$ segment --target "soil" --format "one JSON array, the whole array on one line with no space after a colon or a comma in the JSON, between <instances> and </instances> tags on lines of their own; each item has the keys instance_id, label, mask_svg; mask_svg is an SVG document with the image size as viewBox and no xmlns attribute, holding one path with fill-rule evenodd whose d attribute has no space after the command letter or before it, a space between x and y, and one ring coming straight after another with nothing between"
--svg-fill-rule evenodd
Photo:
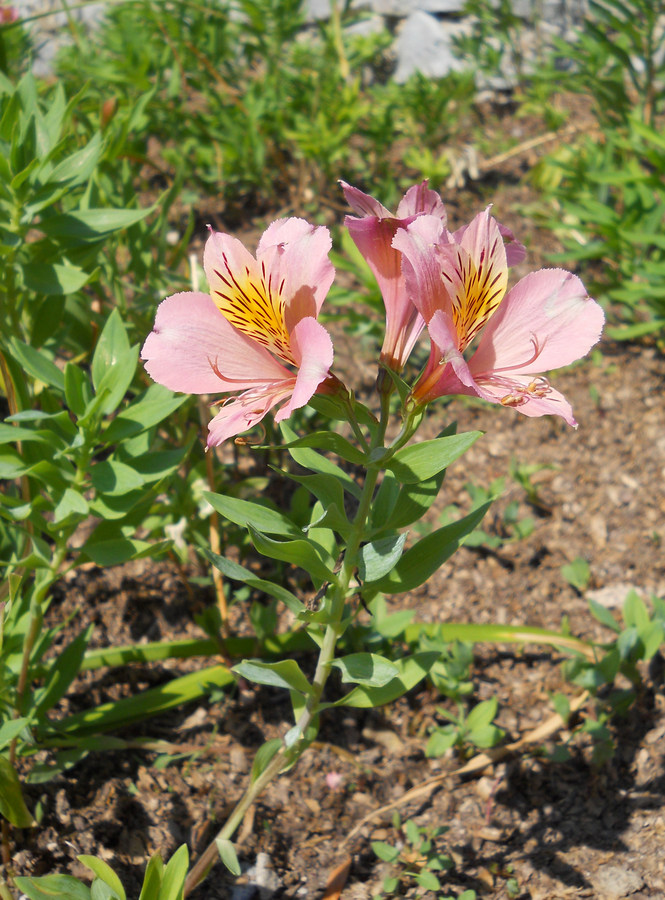
<instances>
[{"instance_id":1,"label":"soil","mask_svg":"<svg viewBox=\"0 0 665 900\"><path fill-rule=\"evenodd\" d=\"M401 818L427 828L446 826L434 845L454 862L439 893L425 891L404 875L399 889L405 896L444 897L472 888L481 897L544 900L559 898L665 898L665 774L665 698L661 657L642 671L643 683L626 715L608 724L617 752L602 764L594 760L591 737L573 729L599 715L596 704L586 699L573 719L537 742L466 774L453 774L405 797L410 790L460 767L464 760L452 752L431 760L424 753L431 726L444 723L436 707L455 708L425 682L387 709L334 711L324 716L318 740L293 770L271 785L238 829L237 851L243 867L269 868L260 889L250 868L237 885L219 864L191 900L250 897L315 898L338 896L325 883L339 864L350 863L341 895L344 900L363 900L379 893L384 877L401 872L374 856L371 841L405 841L385 806L396 802ZM449 470L439 500L427 519L433 525L446 504L469 505L468 482L483 486L505 476L506 492L492 507L483 528L504 541L492 549L463 547L422 589L390 599L390 609L414 609L416 621L495 623L559 629L565 619L573 635L608 642L612 634L590 615L586 599L590 594L616 615L630 588L646 599L664 596L665 433L662 395L665 361L653 347L603 343L590 359L552 377L572 403L580 428L574 431L557 418L528 419L513 411L458 400L432 409L423 436L432 435L454 417L460 430L479 429L486 434ZM28 788L28 801L42 810L39 829L14 832L13 870L23 875L61 871L87 878L77 854L98 854L120 873L129 896L137 896L148 857L158 851L165 858L185 842L193 859L203 851L244 789L256 748L290 728L289 707L277 692L244 684L220 698L177 710L118 732L132 748L88 755L54 781ZM168 561L80 571L60 583L51 611L54 620L76 611L71 634L93 621L95 647L202 635L192 617L212 595L187 585L183 572ZM562 677L563 652L541 646L477 644L474 650L472 702L497 697L506 743L516 742L554 716L551 695L560 691L573 702L583 691ZM553 240L521 220L519 205L534 199L520 179L530 160L511 160L450 200L451 217L459 223L485 204L490 185L498 217L529 241L529 264L518 267L517 277L540 265ZM66 699L63 711L80 709L160 683L209 661L179 660L83 674ZM366 347L361 361L357 342L339 332L336 344L338 372L361 392L372 392L374 347ZM588 561L591 579L581 592L563 578L561 567L580 556ZM519 519L533 517L533 531L522 539L511 541L505 511L516 502ZM532 466L533 504L509 470ZM138 740L147 737L174 745L172 756L138 747ZM569 759L556 763L551 751L568 746ZM246 627L246 611L238 610L237 628ZM309 672L313 661L305 656L300 662Z\"/></svg>"}]
</instances>

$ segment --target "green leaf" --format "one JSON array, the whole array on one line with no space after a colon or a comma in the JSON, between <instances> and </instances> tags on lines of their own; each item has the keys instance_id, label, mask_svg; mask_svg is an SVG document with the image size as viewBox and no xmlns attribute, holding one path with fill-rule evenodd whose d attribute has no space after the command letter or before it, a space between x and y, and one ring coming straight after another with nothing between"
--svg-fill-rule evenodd
<instances>
[{"instance_id":1,"label":"green leaf","mask_svg":"<svg viewBox=\"0 0 665 900\"><path fill-rule=\"evenodd\" d=\"M492 697L490 700L479 702L469 713L466 720L466 726L469 731L479 729L491 724L498 711L498 702L496 697Z\"/></svg>"},{"instance_id":2,"label":"green leaf","mask_svg":"<svg viewBox=\"0 0 665 900\"><path fill-rule=\"evenodd\" d=\"M19 736L21 732L31 719L24 717L6 720L0 727L0 751L8 746L13 740Z\"/></svg>"},{"instance_id":3,"label":"green leaf","mask_svg":"<svg viewBox=\"0 0 665 900\"><path fill-rule=\"evenodd\" d=\"M38 294L53 295L67 295L78 291L89 281L93 273L74 265L54 264L33 262L23 267L25 287Z\"/></svg>"},{"instance_id":4,"label":"green leaf","mask_svg":"<svg viewBox=\"0 0 665 900\"><path fill-rule=\"evenodd\" d=\"M99 493L113 495L121 495L142 487L144 482L141 476L131 467L125 464L111 459L107 459L92 466L90 474L92 484Z\"/></svg>"},{"instance_id":5,"label":"green leaf","mask_svg":"<svg viewBox=\"0 0 665 900\"><path fill-rule=\"evenodd\" d=\"M460 434L449 435L407 446L398 451L388 462L387 466L401 483L416 483L429 479L443 470L461 455L481 436L482 432L468 432Z\"/></svg>"},{"instance_id":6,"label":"green leaf","mask_svg":"<svg viewBox=\"0 0 665 900\"><path fill-rule=\"evenodd\" d=\"M49 875L41 877L17 877L13 879L16 886L21 891L31 900L91 900L90 889L76 878L66 875Z\"/></svg>"},{"instance_id":7,"label":"green leaf","mask_svg":"<svg viewBox=\"0 0 665 900\"><path fill-rule=\"evenodd\" d=\"M50 669L45 678L43 687L35 693L34 704L34 713L36 717L42 717L61 699L81 669L82 660L93 632L92 622L87 628L69 643L65 649L58 654L57 658L52 661Z\"/></svg>"},{"instance_id":8,"label":"green leaf","mask_svg":"<svg viewBox=\"0 0 665 900\"><path fill-rule=\"evenodd\" d=\"M236 877L240 876L242 872L233 844L229 839L217 838L216 843L220 859L229 872Z\"/></svg>"},{"instance_id":9,"label":"green leaf","mask_svg":"<svg viewBox=\"0 0 665 900\"><path fill-rule=\"evenodd\" d=\"M296 463L312 471L334 476L341 482L345 490L357 498L360 498L360 488L350 475L333 462L316 451L306 447L299 448L293 447L288 451ZM279 427L288 442L292 442L298 439L296 434L286 422L281 422Z\"/></svg>"},{"instance_id":10,"label":"green leaf","mask_svg":"<svg viewBox=\"0 0 665 900\"><path fill-rule=\"evenodd\" d=\"M130 227L143 219L151 212L151 208L136 210L99 208L93 209L78 210L45 218L39 223L39 229L50 237L57 239L65 239L69 242L87 243L99 241L117 231Z\"/></svg>"},{"instance_id":11,"label":"green leaf","mask_svg":"<svg viewBox=\"0 0 665 900\"><path fill-rule=\"evenodd\" d=\"M650 618L648 610L644 602L634 590L630 590L624 602L622 613L624 621L626 627L634 626L640 632L650 625Z\"/></svg>"},{"instance_id":12,"label":"green leaf","mask_svg":"<svg viewBox=\"0 0 665 900\"><path fill-rule=\"evenodd\" d=\"M306 695L311 694L312 688L308 681L295 660L290 659L272 663L268 663L257 660L245 660L233 667L232 672L252 682L277 687L295 690Z\"/></svg>"},{"instance_id":13,"label":"green leaf","mask_svg":"<svg viewBox=\"0 0 665 900\"><path fill-rule=\"evenodd\" d=\"M67 405L77 418L82 417L92 396L90 385L87 375L80 367L71 362L66 362L64 373L65 391L65 397Z\"/></svg>"},{"instance_id":14,"label":"green leaf","mask_svg":"<svg viewBox=\"0 0 665 900\"><path fill-rule=\"evenodd\" d=\"M399 857L400 853L399 849L384 842L376 841L372 841L371 846L373 851L378 858L385 862L392 863Z\"/></svg>"},{"instance_id":15,"label":"green leaf","mask_svg":"<svg viewBox=\"0 0 665 900\"><path fill-rule=\"evenodd\" d=\"M252 527L261 532L292 536L302 536L302 530L286 516L280 512L254 502L240 499L221 494L204 492L204 497L219 514L233 523L245 527Z\"/></svg>"},{"instance_id":16,"label":"green leaf","mask_svg":"<svg viewBox=\"0 0 665 900\"><path fill-rule=\"evenodd\" d=\"M418 875L416 880L420 886L426 890L433 891L437 891L441 889L441 883L434 873L427 870L423 870Z\"/></svg>"},{"instance_id":17,"label":"green leaf","mask_svg":"<svg viewBox=\"0 0 665 900\"><path fill-rule=\"evenodd\" d=\"M431 478L415 484L402 484L394 504L391 514L382 520L376 519L377 528L382 526L386 530L398 530L420 520L429 509L436 499L445 475L445 469Z\"/></svg>"},{"instance_id":18,"label":"green leaf","mask_svg":"<svg viewBox=\"0 0 665 900\"><path fill-rule=\"evenodd\" d=\"M228 578L242 582L254 589L262 591L282 602L296 615L304 610L304 604L294 595L281 585L259 578L249 570L229 559L214 553L207 548L203 548L203 552L210 562L214 565Z\"/></svg>"},{"instance_id":19,"label":"green leaf","mask_svg":"<svg viewBox=\"0 0 665 900\"><path fill-rule=\"evenodd\" d=\"M454 726L445 726L442 728L436 729L430 736L426 745L425 752L426 757L431 758L436 758L443 755L452 747L457 743L458 735Z\"/></svg>"},{"instance_id":20,"label":"green leaf","mask_svg":"<svg viewBox=\"0 0 665 900\"><path fill-rule=\"evenodd\" d=\"M19 828L31 828L36 824L24 801L18 775L14 767L5 756L0 756L0 814L13 825Z\"/></svg>"},{"instance_id":21,"label":"green leaf","mask_svg":"<svg viewBox=\"0 0 665 900\"><path fill-rule=\"evenodd\" d=\"M358 568L360 579L364 582L372 582L377 581L392 570L402 555L407 533L384 537L366 544L361 549L360 556L358 562Z\"/></svg>"},{"instance_id":22,"label":"green leaf","mask_svg":"<svg viewBox=\"0 0 665 900\"><path fill-rule=\"evenodd\" d=\"M61 526L69 524L78 518L82 518L88 515L89 510L88 503L79 491L70 488L66 488L55 508L52 521L54 526Z\"/></svg>"},{"instance_id":23,"label":"green leaf","mask_svg":"<svg viewBox=\"0 0 665 900\"><path fill-rule=\"evenodd\" d=\"M106 443L117 443L129 437L134 436L159 423L182 405L188 399L188 395L177 395L160 385L154 383L145 392L142 397L121 411L102 435Z\"/></svg>"},{"instance_id":24,"label":"green leaf","mask_svg":"<svg viewBox=\"0 0 665 900\"><path fill-rule=\"evenodd\" d=\"M437 530L419 541L404 554L393 569L387 575L375 582L367 582L363 590L373 595L377 592L386 593L399 593L414 589L425 582L455 551L460 545L465 537L476 528L491 505L489 500L460 520Z\"/></svg>"},{"instance_id":25,"label":"green leaf","mask_svg":"<svg viewBox=\"0 0 665 900\"><path fill-rule=\"evenodd\" d=\"M115 896L120 900L126 900L126 895L120 879L107 863L96 857L88 855L79 855L77 858L80 862L92 871L96 877L109 886Z\"/></svg>"},{"instance_id":26,"label":"green leaf","mask_svg":"<svg viewBox=\"0 0 665 900\"><path fill-rule=\"evenodd\" d=\"M10 342L12 354L18 363L34 378L63 392L65 386L63 372L49 359L42 353L25 343L13 337Z\"/></svg>"},{"instance_id":27,"label":"green leaf","mask_svg":"<svg viewBox=\"0 0 665 900\"><path fill-rule=\"evenodd\" d=\"M188 851L186 845L183 845L177 849L164 868L159 896L159 900L183 900L184 884L188 872L189 858Z\"/></svg>"},{"instance_id":28,"label":"green leaf","mask_svg":"<svg viewBox=\"0 0 665 900\"><path fill-rule=\"evenodd\" d=\"M101 133L97 132L91 139L86 146L70 155L55 166L49 177L49 182L69 182L69 187L84 183L92 174L101 157L102 149Z\"/></svg>"},{"instance_id":29,"label":"green leaf","mask_svg":"<svg viewBox=\"0 0 665 900\"><path fill-rule=\"evenodd\" d=\"M107 369L97 387L96 396L86 411L86 418L99 412L104 415L108 415L116 410L132 382L137 367L139 347L135 345L120 353L112 365Z\"/></svg>"},{"instance_id":30,"label":"green leaf","mask_svg":"<svg viewBox=\"0 0 665 900\"><path fill-rule=\"evenodd\" d=\"M152 856L147 865L139 900L159 900L164 867L163 862L158 852Z\"/></svg>"},{"instance_id":31,"label":"green leaf","mask_svg":"<svg viewBox=\"0 0 665 900\"><path fill-rule=\"evenodd\" d=\"M93 533L92 538L84 544L81 550L81 555L85 555L98 566L103 567L118 565L131 559L152 558L159 555L172 546L172 541L152 543L133 538L121 538L96 541Z\"/></svg>"},{"instance_id":32,"label":"green leaf","mask_svg":"<svg viewBox=\"0 0 665 900\"><path fill-rule=\"evenodd\" d=\"M71 734L82 735L119 727L192 701L208 695L212 691L233 684L234 679L229 669L221 664L192 672L187 675L174 679L162 686L150 689L126 698L108 702L72 715L53 724L58 734ZM48 727L42 729L48 733Z\"/></svg>"},{"instance_id":33,"label":"green leaf","mask_svg":"<svg viewBox=\"0 0 665 900\"><path fill-rule=\"evenodd\" d=\"M300 448L314 448L326 450L353 464L362 465L366 460L365 454L340 435L333 431L315 432L288 442L282 448L289 450Z\"/></svg>"},{"instance_id":34,"label":"green leaf","mask_svg":"<svg viewBox=\"0 0 665 900\"><path fill-rule=\"evenodd\" d=\"M565 580L581 594L587 587L591 574L588 562L583 557L576 557L571 563L561 566L561 573Z\"/></svg>"},{"instance_id":35,"label":"green leaf","mask_svg":"<svg viewBox=\"0 0 665 900\"><path fill-rule=\"evenodd\" d=\"M620 633L621 629L618 623L615 619L610 610L604 607L597 601L589 597L587 600L591 614L602 624L609 628L616 633Z\"/></svg>"},{"instance_id":36,"label":"green leaf","mask_svg":"<svg viewBox=\"0 0 665 900\"><path fill-rule=\"evenodd\" d=\"M373 687L382 687L400 675L400 669L395 663L375 654L359 652L332 661L331 665L339 669L342 673L342 683L355 683Z\"/></svg>"},{"instance_id":37,"label":"green leaf","mask_svg":"<svg viewBox=\"0 0 665 900\"><path fill-rule=\"evenodd\" d=\"M117 307L110 314L98 339L91 365L92 381L97 392L102 379L110 368L117 364L120 359L130 348L130 344L125 327Z\"/></svg>"},{"instance_id":38,"label":"green leaf","mask_svg":"<svg viewBox=\"0 0 665 900\"><path fill-rule=\"evenodd\" d=\"M290 563L303 569L314 579L323 582L329 581L334 582L336 577L328 566L324 563L311 542L304 540L278 541L268 537L249 525L248 527L251 539L256 549L265 556Z\"/></svg>"},{"instance_id":39,"label":"green leaf","mask_svg":"<svg viewBox=\"0 0 665 900\"><path fill-rule=\"evenodd\" d=\"M259 776L261 775L275 755L281 748L283 743L281 738L274 738L263 743L256 753L253 763L250 778L250 783L254 783Z\"/></svg>"},{"instance_id":40,"label":"green leaf","mask_svg":"<svg viewBox=\"0 0 665 900\"><path fill-rule=\"evenodd\" d=\"M333 705L337 706L348 706L356 708L371 708L392 702L405 694L426 677L433 664L439 659L440 654L436 652L421 652L394 662L400 674L382 687L371 687L359 686Z\"/></svg>"}]
</instances>

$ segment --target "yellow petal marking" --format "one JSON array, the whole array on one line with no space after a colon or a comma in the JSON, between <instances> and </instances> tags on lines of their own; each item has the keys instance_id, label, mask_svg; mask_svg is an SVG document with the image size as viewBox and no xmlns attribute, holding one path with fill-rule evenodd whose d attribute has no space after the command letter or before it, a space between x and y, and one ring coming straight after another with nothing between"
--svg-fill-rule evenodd
<instances>
[{"instance_id":1,"label":"yellow petal marking","mask_svg":"<svg viewBox=\"0 0 665 900\"><path fill-rule=\"evenodd\" d=\"M443 269L442 276L447 285L452 301L452 316L458 335L460 352L464 350L482 329L498 307L505 293L507 285L507 271L495 257L500 238L496 239L489 252L483 247L477 265L467 252L457 248L457 260L454 266L454 273L450 274Z\"/></svg>"},{"instance_id":2,"label":"yellow petal marking","mask_svg":"<svg viewBox=\"0 0 665 900\"><path fill-rule=\"evenodd\" d=\"M224 267L212 270L220 281L212 286L211 296L220 311L233 326L289 363L295 364L284 319L285 301L283 295L284 282L275 283L271 274L266 273L265 264L261 262L261 272L251 272L246 266L240 274L231 271L226 256L223 255Z\"/></svg>"}]
</instances>

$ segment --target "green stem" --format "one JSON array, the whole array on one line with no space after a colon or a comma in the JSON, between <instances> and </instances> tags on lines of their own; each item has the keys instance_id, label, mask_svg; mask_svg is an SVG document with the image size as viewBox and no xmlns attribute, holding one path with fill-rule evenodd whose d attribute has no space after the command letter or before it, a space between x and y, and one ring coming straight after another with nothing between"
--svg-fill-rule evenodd
<instances>
[{"instance_id":1,"label":"green stem","mask_svg":"<svg viewBox=\"0 0 665 900\"><path fill-rule=\"evenodd\" d=\"M376 467L367 470L358 508L352 523L342 565L333 589L329 619L321 646L312 685L306 704L297 721L298 733L288 746L283 744L264 770L248 787L223 827L189 872L184 886L184 897L203 881L218 858L217 841L230 839L251 805L273 779L287 766L293 764L309 745L306 736L309 727L319 714L323 692L335 654L337 642L346 627L343 621L345 604L355 572L376 485L380 470ZM388 404L382 404L381 421L373 439L370 451L382 445L388 420Z\"/></svg>"}]
</instances>

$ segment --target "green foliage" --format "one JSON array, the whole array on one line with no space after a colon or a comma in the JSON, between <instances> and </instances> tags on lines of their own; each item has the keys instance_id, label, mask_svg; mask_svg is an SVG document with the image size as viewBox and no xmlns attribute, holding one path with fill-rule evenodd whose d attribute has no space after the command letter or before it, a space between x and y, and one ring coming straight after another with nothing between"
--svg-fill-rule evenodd
<instances>
[{"instance_id":1,"label":"green foliage","mask_svg":"<svg viewBox=\"0 0 665 900\"><path fill-rule=\"evenodd\" d=\"M198 2L144 0L110 6L99 32L79 36L76 46L62 52L57 65L67 85L91 84L81 105L84 123L105 105L113 119L123 118L146 97L132 131L132 154L152 164L158 177L168 171L182 178L188 191L218 196L219 211L233 216L245 211L249 203L261 211L289 199L298 191L299 202L307 204L339 178L375 184L390 205L403 184L427 177L440 180L448 174L448 163L440 148L469 120L475 95L473 73L453 74L434 82L417 74L403 86L386 80L388 31L364 37L347 28L360 16L346 4L340 21L322 22L302 39L303 5L299 0L278 0L264 5L251 0L202 0ZM279 172L279 177L267 183L265 171ZM403 165L395 172L393 158L403 156ZM148 145L149 138L159 146L157 155ZM404 144L406 153L393 152Z\"/></svg>"},{"instance_id":2,"label":"green foliage","mask_svg":"<svg viewBox=\"0 0 665 900\"><path fill-rule=\"evenodd\" d=\"M444 827L418 827L411 818L403 824L397 812L393 817L393 826L399 837L395 844L382 841L373 841L371 847L376 856L383 861L391 864L394 873L384 880L382 892L375 896L375 900L387 896L396 896L402 893L402 889L413 888L415 897L422 897L422 891L439 891L442 887L439 875L453 868L453 862L450 856L437 847L437 841L448 829Z\"/></svg>"},{"instance_id":3,"label":"green foliage","mask_svg":"<svg viewBox=\"0 0 665 900\"><path fill-rule=\"evenodd\" d=\"M81 854L78 858L81 863L91 870L94 876L90 888L79 879L64 875L49 875L38 877L15 877L14 881L17 887L30 900L126 900L126 893L118 876L108 864L99 858ZM139 900L181 900L184 896L184 884L188 866L188 850L183 844L173 855L165 867L158 853L152 857L147 865Z\"/></svg>"},{"instance_id":4,"label":"green foliage","mask_svg":"<svg viewBox=\"0 0 665 900\"><path fill-rule=\"evenodd\" d=\"M487 749L495 746L500 743L505 734L502 729L492 723L498 712L498 703L495 697L477 704L467 713L462 703L458 701L456 714L440 707L436 708L439 714L451 723L434 729L429 738L426 748L426 755L430 757L440 756L454 746L463 759L467 757L469 744L476 748Z\"/></svg>"},{"instance_id":5,"label":"green foliage","mask_svg":"<svg viewBox=\"0 0 665 900\"><path fill-rule=\"evenodd\" d=\"M566 73L542 67L535 82L590 96L597 127L570 146L562 145L537 165L533 178L552 203L542 222L554 230L566 249L561 258L578 260L591 293L603 302L609 314L612 338L631 339L652 333L661 341L665 318L665 245L662 232L665 215L665 189L661 175L665 162L665 145L659 124L665 98L665 61L660 53L659 20L665 8L662 0L606 0L602 3L591 1L591 12L574 41L558 48L571 62Z\"/></svg>"},{"instance_id":6,"label":"green foliage","mask_svg":"<svg viewBox=\"0 0 665 900\"><path fill-rule=\"evenodd\" d=\"M561 567L561 573L565 580L580 593L583 593L588 585L591 575L590 567L587 561L581 557L576 557L572 562Z\"/></svg>"},{"instance_id":7,"label":"green foliage","mask_svg":"<svg viewBox=\"0 0 665 900\"><path fill-rule=\"evenodd\" d=\"M593 745L593 763L600 765L612 758L615 748L611 725L616 716L623 716L635 701L642 682L640 665L648 662L658 654L665 640L665 603L657 597L651 597L651 610L635 591L630 591L625 598L620 623L610 611L591 598L588 602L591 614L615 635L612 641L597 648L596 659L590 659L578 654L563 664L563 674L569 681L589 691L595 702L595 717L587 719L572 732L569 744L582 735L589 735ZM563 700L554 698L557 710L566 721L569 712ZM565 745L555 747L554 754L556 759L566 759L569 751ZM628 690L615 684L619 676L626 678L633 686Z\"/></svg>"}]
</instances>

